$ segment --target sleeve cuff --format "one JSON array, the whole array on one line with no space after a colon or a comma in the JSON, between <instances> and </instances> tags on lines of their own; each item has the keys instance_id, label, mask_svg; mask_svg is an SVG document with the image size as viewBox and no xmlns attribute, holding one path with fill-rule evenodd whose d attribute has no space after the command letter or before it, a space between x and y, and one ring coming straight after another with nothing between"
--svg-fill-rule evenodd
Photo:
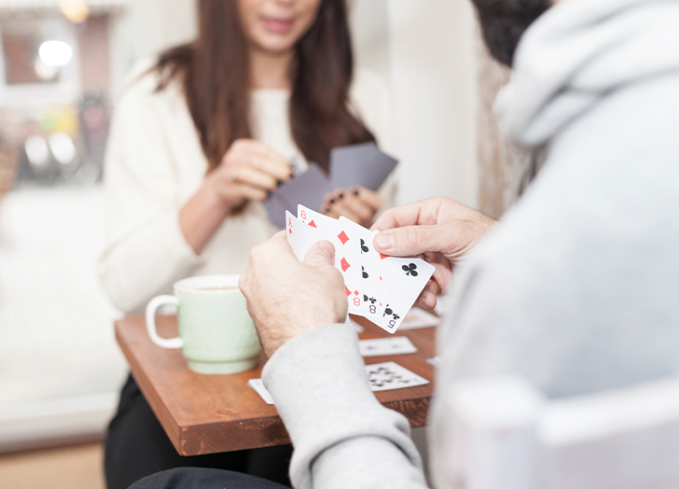
<instances>
[{"instance_id":1,"label":"sleeve cuff","mask_svg":"<svg viewBox=\"0 0 679 489\"><path fill-rule=\"evenodd\" d=\"M365 372L363 360L358 349L358 338L353 328L345 324L333 324L317 328L291 340L280 348L270 359L264 368L262 377L265 385L270 392L295 448L290 470L293 486L301 488L311 488L311 466L320 454L343 441L365 436L374 436L387 439L400 448L417 467L421 465L420 458L409 437L410 430L408 420L399 413L382 407L370 389Z\"/></svg>"}]
</instances>

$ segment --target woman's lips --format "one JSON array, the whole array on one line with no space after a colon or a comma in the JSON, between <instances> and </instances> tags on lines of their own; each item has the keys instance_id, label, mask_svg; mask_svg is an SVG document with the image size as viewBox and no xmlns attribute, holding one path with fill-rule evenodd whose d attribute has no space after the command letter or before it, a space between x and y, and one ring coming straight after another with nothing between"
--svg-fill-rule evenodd
<instances>
[{"instance_id":1,"label":"woman's lips","mask_svg":"<svg viewBox=\"0 0 679 489\"><path fill-rule=\"evenodd\" d=\"M268 17L264 17L263 22L266 28L271 31L277 33L283 33L287 32L291 30L294 24L294 19L280 19Z\"/></svg>"}]
</instances>

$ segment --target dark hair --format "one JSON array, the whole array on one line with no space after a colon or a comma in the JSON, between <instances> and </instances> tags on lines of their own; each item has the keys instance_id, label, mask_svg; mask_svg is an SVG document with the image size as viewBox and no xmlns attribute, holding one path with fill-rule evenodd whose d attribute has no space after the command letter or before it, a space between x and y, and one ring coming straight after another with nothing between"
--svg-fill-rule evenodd
<instances>
[{"instance_id":1,"label":"dark hair","mask_svg":"<svg viewBox=\"0 0 679 489\"><path fill-rule=\"evenodd\" d=\"M480 22L485 43L491 55L498 61L511 68L516 48L523 34L536 19L552 6L551 0L472 0Z\"/></svg>"},{"instance_id":2,"label":"dark hair","mask_svg":"<svg viewBox=\"0 0 679 489\"><path fill-rule=\"evenodd\" d=\"M154 68L160 75L157 90L163 90L175 77L181 81L190 111L211 170L217 167L228 148L236 139L251 137L249 122L249 102L250 78L248 44L239 14L236 0L198 0L199 34L195 42L163 52ZM347 104L353 69L353 61L345 0L322 0L316 19L296 45L296 53L291 68L290 125L293 139L308 161L314 161L327 170L329 163L329 152L332 147L376 140L371 132L349 111Z\"/></svg>"}]
</instances>

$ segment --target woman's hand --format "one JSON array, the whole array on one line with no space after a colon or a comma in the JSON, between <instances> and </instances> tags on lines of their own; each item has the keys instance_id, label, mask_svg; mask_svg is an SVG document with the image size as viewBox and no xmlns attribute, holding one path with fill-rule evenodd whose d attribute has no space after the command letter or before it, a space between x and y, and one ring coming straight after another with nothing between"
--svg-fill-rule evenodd
<instances>
[{"instance_id":1,"label":"woman's hand","mask_svg":"<svg viewBox=\"0 0 679 489\"><path fill-rule=\"evenodd\" d=\"M455 263L473 248L481 237L494 225L496 221L475 210L448 198L433 198L388 210L375 223L371 229L381 231L376 236L374 242L375 249L381 253L393 256L406 256L423 255L424 259L435 265L434 280L427 285L417 301L419 305L432 310L436 304L436 295L445 289L450 280Z\"/></svg>"},{"instance_id":2,"label":"woman's hand","mask_svg":"<svg viewBox=\"0 0 679 489\"><path fill-rule=\"evenodd\" d=\"M323 203L322 212L329 217L337 218L343 216L365 227L370 227L377 212L382 205L382 198L375 192L360 186L355 186L348 190L341 188L335 189L332 193L327 195Z\"/></svg>"},{"instance_id":3,"label":"woman's hand","mask_svg":"<svg viewBox=\"0 0 679 489\"><path fill-rule=\"evenodd\" d=\"M291 162L261 142L250 139L239 139L233 142L217 168L206 177L206 183L215 193L221 201L233 209L242 205L246 200L261 201L266 199L269 192L273 190L282 182L288 181L293 175Z\"/></svg>"},{"instance_id":4,"label":"woman's hand","mask_svg":"<svg viewBox=\"0 0 679 489\"><path fill-rule=\"evenodd\" d=\"M249 200L265 200L268 192L276 188L279 182L290 180L292 173L291 163L283 157L260 142L249 139L239 139L233 143L216 169L207 175L202 186L186 204L179 210L179 222L181 231L186 241L196 254L200 254L228 215Z\"/></svg>"}]
</instances>

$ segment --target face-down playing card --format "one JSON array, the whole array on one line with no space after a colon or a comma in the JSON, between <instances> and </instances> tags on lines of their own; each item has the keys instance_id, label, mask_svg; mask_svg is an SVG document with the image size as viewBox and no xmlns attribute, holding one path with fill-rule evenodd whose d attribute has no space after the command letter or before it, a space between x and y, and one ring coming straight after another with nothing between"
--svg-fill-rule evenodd
<instances>
[{"instance_id":1,"label":"face-down playing card","mask_svg":"<svg viewBox=\"0 0 679 489\"><path fill-rule=\"evenodd\" d=\"M277 189L272 194L264 203L264 206L271 222L281 229L285 228L284 215L284 211L295 209L298 204L302 204L312 209L320 209L325 196L333 191L333 187L323 171L317 164L311 163L306 172L299 174L289 181L283 184Z\"/></svg>"},{"instance_id":2,"label":"face-down playing card","mask_svg":"<svg viewBox=\"0 0 679 489\"><path fill-rule=\"evenodd\" d=\"M343 187L348 188L354 185L360 185L374 191L378 190L382 184L397 165L398 161L379 150L373 141L353 145L334 148L330 154L330 167L331 181L334 187Z\"/></svg>"},{"instance_id":3,"label":"face-down playing card","mask_svg":"<svg viewBox=\"0 0 679 489\"><path fill-rule=\"evenodd\" d=\"M345 289L350 313L360 313L360 308L362 301L359 290L360 284L359 280L360 268L355 262L350 252L350 245L358 241L352 230L339 221L323 215L304 206L298 205L298 218L302 223L315 228L319 230L319 239L329 240L335 246L335 267L341 272L344 279Z\"/></svg>"}]
</instances>

